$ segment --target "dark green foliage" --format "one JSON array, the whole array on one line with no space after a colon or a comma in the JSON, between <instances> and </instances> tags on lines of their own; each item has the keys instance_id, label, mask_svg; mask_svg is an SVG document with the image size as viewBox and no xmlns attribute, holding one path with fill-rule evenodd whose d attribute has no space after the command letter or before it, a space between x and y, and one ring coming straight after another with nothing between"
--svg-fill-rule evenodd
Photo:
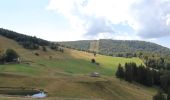
<instances>
[{"instance_id":1,"label":"dark green foliage","mask_svg":"<svg viewBox=\"0 0 170 100\"><path fill-rule=\"evenodd\" d=\"M39 53L35 52L37 53L33 53L37 56L39 56Z\"/></svg>"},{"instance_id":2,"label":"dark green foliage","mask_svg":"<svg viewBox=\"0 0 170 100\"><path fill-rule=\"evenodd\" d=\"M154 70L152 70L148 68L146 68L142 65L141 64L138 68L138 73L137 71L138 75L136 76L137 78L137 82L138 82L144 85L148 86L152 86L154 82L152 72Z\"/></svg>"},{"instance_id":3,"label":"dark green foliage","mask_svg":"<svg viewBox=\"0 0 170 100\"><path fill-rule=\"evenodd\" d=\"M19 57L17 53L15 53L17 52L12 49L7 49L5 53L5 61L8 62L12 62Z\"/></svg>"},{"instance_id":4,"label":"dark green foliage","mask_svg":"<svg viewBox=\"0 0 170 100\"><path fill-rule=\"evenodd\" d=\"M132 68L131 63L125 63L125 80L129 82L132 82L133 80L133 72Z\"/></svg>"},{"instance_id":5,"label":"dark green foliage","mask_svg":"<svg viewBox=\"0 0 170 100\"><path fill-rule=\"evenodd\" d=\"M154 84L158 86L162 85L161 84L160 80L161 72L156 70L152 70L153 80L153 84Z\"/></svg>"},{"instance_id":6,"label":"dark green foliage","mask_svg":"<svg viewBox=\"0 0 170 100\"><path fill-rule=\"evenodd\" d=\"M23 45L24 48L29 49L39 49L39 45L37 44L32 43L34 42L24 42L19 44Z\"/></svg>"},{"instance_id":7,"label":"dark green foliage","mask_svg":"<svg viewBox=\"0 0 170 100\"><path fill-rule=\"evenodd\" d=\"M160 78L161 82L161 86L164 91L167 92L168 90L169 85L170 87L170 71L168 70L164 71L163 72L163 73Z\"/></svg>"},{"instance_id":8,"label":"dark green foliage","mask_svg":"<svg viewBox=\"0 0 170 100\"><path fill-rule=\"evenodd\" d=\"M154 97L153 95L153 100L166 100L166 98L162 91L160 89Z\"/></svg>"},{"instance_id":9,"label":"dark green foliage","mask_svg":"<svg viewBox=\"0 0 170 100\"><path fill-rule=\"evenodd\" d=\"M156 56L152 57L154 56L150 57L146 56L143 58L143 60L145 63L145 65L151 68L157 69L158 70L165 69L170 70L170 62L168 58L158 56L154 57Z\"/></svg>"},{"instance_id":10,"label":"dark green foliage","mask_svg":"<svg viewBox=\"0 0 170 100\"><path fill-rule=\"evenodd\" d=\"M148 68L145 69L146 73L146 82L144 84L147 86L152 86L153 84L153 78L152 71Z\"/></svg>"},{"instance_id":11,"label":"dark green foliage","mask_svg":"<svg viewBox=\"0 0 170 100\"><path fill-rule=\"evenodd\" d=\"M11 49L7 49L4 53L0 53L0 64L4 64L6 62L16 62L19 56L15 50Z\"/></svg>"},{"instance_id":12,"label":"dark green foliage","mask_svg":"<svg viewBox=\"0 0 170 100\"><path fill-rule=\"evenodd\" d=\"M83 40L81 41L74 41L64 42L60 42L60 44L68 48L76 49L88 51L90 47L90 42L93 42L89 40Z\"/></svg>"},{"instance_id":13,"label":"dark green foliage","mask_svg":"<svg viewBox=\"0 0 170 100\"><path fill-rule=\"evenodd\" d=\"M134 62L130 63L125 63L125 71L123 70L123 66L122 68L120 64L118 67L118 71L117 69L116 76L119 78L124 78L126 81L131 82L137 82L146 86L159 85L160 85L160 75L159 72L155 71L145 67L145 66L142 65L138 66L137 67L136 63L132 63ZM157 80L158 78L159 80Z\"/></svg>"},{"instance_id":14,"label":"dark green foliage","mask_svg":"<svg viewBox=\"0 0 170 100\"><path fill-rule=\"evenodd\" d=\"M170 100L170 87L169 85L167 96L167 100Z\"/></svg>"},{"instance_id":15,"label":"dark green foliage","mask_svg":"<svg viewBox=\"0 0 170 100\"><path fill-rule=\"evenodd\" d=\"M121 53L117 53L115 56L113 53L111 54L110 55L118 57L124 57L128 58L137 57L137 54L135 53L129 53L123 52Z\"/></svg>"},{"instance_id":16,"label":"dark green foliage","mask_svg":"<svg viewBox=\"0 0 170 100\"><path fill-rule=\"evenodd\" d=\"M168 61L167 63L166 61L165 68L168 70L170 70L170 61Z\"/></svg>"},{"instance_id":17,"label":"dark green foliage","mask_svg":"<svg viewBox=\"0 0 170 100\"><path fill-rule=\"evenodd\" d=\"M134 41L114 40L102 39L100 40L99 41L99 48L98 52L100 52L100 54L111 55L111 56L126 57L137 57L143 58L144 54L143 52L146 52L150 54L155 54L170 55L170 49L167 48L156 44L154 43L147 42L143 41ZM67 47L82 50L89 51L90 47L90 43L94 41L95 40L85 40L83 41L76 41L64 42L60 42L63 46L65 45Z\"/></svg>"},{"instance_id":18,"label":"dark green foliage","mask_svg":"<svg viewBox=\"0 0 170 100\"><path fill-rule=\"evenodd\" d=\"M50 46L51 49L58 51L59 47L59 45L54 43L51 43Z\"/></svg>"},{"instance_id":19,"label":"dark green foliage","mask_svg":"<svg viewBox=\"0 0 170 100\"><path fill-rule=\"evenodd\" d=\"M91 59L91 63L96 63L95 59Z\"/></svg>"},{"instance_id":20,"label":"dark green foliage","mask_svg":"<svg viewBox=\"0 0 170 100\"><path fill-rule=\"evenodd\" d=\"M118 66L118 68L116 72L116 77L118 78L122 78L123 80L124 76L124 70L122 66L121 65L120 63Z\"/></svg>"},{"instance_id":21,"label":"dark green foliage","mask_svg":"<svg viewBox=\"0 0 170 100\"><path fill-rule=\"evenodd\" d=\"M51 43L47 41L36 37L34 36L35 37L25 35L12 31L5 29L0 28L0 35L1 35L14 40L16 41L25 48L28 49L39 49L39 46L46 46L50 44Z\"/></svg>"},{"instance_id":22,"label":"dark green foliage","mask_svg":"<svg viewBox=\"0 0 170 100\"><path fill-rule=\"evenodd\" d=\"M167 55L165 54L170 54L170 50L169 49L159 45L153 43L141 41L129 41L115 40L111 40L103 39L98 41L100 41L99 45L100 43L100 50L98 51L105 53L103 54L110 53L115 53L115 52L119 53L123 52L121 53L125 52L129 53L133 54L132 53L141 51L142 54L142 52L146 52L159 53L163 54ZM141 56L144 54L139 55Z\"/></svg>"}]
</instances>

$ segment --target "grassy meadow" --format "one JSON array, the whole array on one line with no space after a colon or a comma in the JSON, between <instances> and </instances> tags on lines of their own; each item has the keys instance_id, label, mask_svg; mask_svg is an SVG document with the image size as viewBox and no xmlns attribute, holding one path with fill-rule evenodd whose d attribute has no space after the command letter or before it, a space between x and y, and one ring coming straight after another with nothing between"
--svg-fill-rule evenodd
<instances>
[{"instance_id":1,"label":"grassy meadow","mask_svg":"<svg viewBox=\"0 0 170 100\"><path fill-rule=\"evenodd\" d=\"M54 51L48 48L46 53L41 50L42 49L33 51L27 50L23 48L14 41L0 36L0 48L6 49L7 48L12 48L16 50L22 59L22 64L12 64L0 65L0 87L18 87L31 88L42 89L48 93L48 97L42 100L126 100L150 100L155 93L155 89L142 86L137 84L135 85L115 78L115 74L117 67L119 63L123 65L127 62L135 62L139 65L144 63L138 58L126 58L114 57L99 55L94 56L92 53L83 52L64 48L64 53ZM32 98L20 97L15 97L0 95L0 100L33 100ZM99 72L102 76L98 78L90 77L90 72ZM91 63L92 57L100 64L98 65ZM33 53L39 53L39 56L37 56Z\"/></svg>"}]
</instances>

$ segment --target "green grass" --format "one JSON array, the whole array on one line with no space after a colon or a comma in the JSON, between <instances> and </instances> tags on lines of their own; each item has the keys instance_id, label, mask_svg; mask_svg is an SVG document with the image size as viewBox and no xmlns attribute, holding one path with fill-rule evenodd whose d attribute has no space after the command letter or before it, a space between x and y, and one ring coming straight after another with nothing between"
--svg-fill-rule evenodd
<instances>
[{"instance_id":1,"label":"green grass","mask_svg":"<svg viewBox=\"0 0 170 100\"><path fill-rule=\"evenodd\" d=\"M138 65L143 64L145 63L141 62L143 61L138 58L128 58L116 57L104 56L100 56L98 57L97 57L96 61L100 63L101 63L101 65L105 68L107 68L113 71L113 73L115 73L117 69L117 67L119 63L123 66L124 66L126 62L134 62Z\"/></svg>"},{"instance_id":2,"label":"green grass","mask_svg":"<svg viewBox=\"0 0 170 100\"><path fill-rule=\"evenodd\" d=\"M14 41L7 39L3 37L0 37L0 41L1 47L6 48L14 48L20 55L23 60L29 62L29 64L22 63L20 64L16 64L0 65L0 87L26 87L45 90L47 92L49 97L43 100L77 100L92 100L133 100L151 100L153 95L156 91L152 88L147 88L143 86L138 85L134 85L118 79L114 77L117 67L119 63L123 65L127 62L135 62L139 65L144 62L138 58L124 58L98 55L94 57L93 54L88 53L69 49L65 49L64 53L57 52L49 49L49 47L47 52L43 52L42 50L38 50L34 51L24 49L20 46ZM0 100L22 100L28 98L17 97L7 97L0 95ZM91 77L88 75L92 72L100 72L102 77L98 78ZM93 57L100 65L98 66L90 62ZM33 52L38 52L41 56L35 56ZM53 56L50 61L49 56ZM34 100L29 97L28 100Z\"/></svg>"},{"instance_id":3,"label":"green grass","mask_svg":"<svg viewBox=\"0 0 170 100\"><path fill-rule=\"evenodd\" d=\"M114 75L113 71L107 68L102 67L92 63L89 61L82 59L67 59L63 60L59 59L61 60L42 60L38 62L40 63L49 67L49 68L53 68L55 70L60 70L70 74L88 74L95 71L96 72L98 72L102 74L103 75Z\"/></svg>"},{"instance_id":4,"label":"green grass","mask_svg":"<svg viewBox=\"0 0 170 100\"><path fill-rule=\"evenodd\" d=\"M7 72L8 73L18 73L28 75L36 75L40 73L41 71L38 67L34 67L26 64L10 64L6 65L0 65L0 72L3 73Z\"/></svg>"},{"instance_id":5,"label":"green grass","mask_svg":"<svg viewBox=\"0 0 170 100\"><path fill-rule=\"evenodd\" d=\"M24 49L20 46L14 41L3 37L0 37L1 38L0 42L5 43L1 45L4 48L15 48L15 49L23 59L24 60L26 60L34 62L35 63L26 64L22 64L4 65L0 65L0 72L5 72L18 73L30 75L41 75L44 73L49 75L49 74L59 72L59 71L64 73L73 74L88 74L92 72L98 72L102 74L103 75L111 76L115 75L116 70L119 63L123 65L122 66L127 62L136 62L139 66L139 64L144 63L138 58L125 58L115 57L100 55L97 54L97 55L95 58L92 54L79 51L67 49L66 48L64 53L62 53L56 52L47 48L48 52L44 52L41 50L32 51ZM97 61L96 62L100 63L100 66L98 66L94 64L91 63L91 59L93 58ZM35 56L33 52L37 52L41 55L39 56ZM51 60L49 60L49 56L51 56L54 58Z\"/></svg>"},{"instance_id":6,"label":"green grass","mask_svg":"<svg viewBox=\"0 0 170 100\"><path fill-rule=\"evenodd\" d=\"M119 63L122 64L123 67L126 62L136 62L138 65L143 63L142 62L139 58L122 58L118 57L102 56L101 55L96 57L95 56L96 61L101 65L98 65L91 63L91 59L75 58L54 59L51 60L47 59L41 59L43 58L37 59L38 60L34 63L26 64L14 64L4 65L0 65L0 72L7 72L24 74L29 75L42 75L42 72L46 72L48 75L48 70L53 72L49 72L52 73L58 71L63 71L64 73L73 74L86 74L86 75L92 72L98 72L102 74L102 75L113 76L114 76L117 69L117 67Z\"/></svg>"}]
</instances>

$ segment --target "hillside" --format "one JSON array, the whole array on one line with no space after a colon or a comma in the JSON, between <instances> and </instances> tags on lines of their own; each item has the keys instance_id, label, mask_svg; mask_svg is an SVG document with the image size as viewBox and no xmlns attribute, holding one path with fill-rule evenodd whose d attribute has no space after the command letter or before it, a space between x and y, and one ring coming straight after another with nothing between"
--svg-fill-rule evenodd
<instances>
[{"instance_id":1,"label":"hillside","mask_svg":"<svg viewBox=\"0 0 170 100\"><path fill-rule=\"evenodd\" d=\"M111 55L115 55L121 53L133 53L142 52L157 53L165 55L169 55L170 53L170 49L167 48L157 44L149 42L141 41L125 40L114 40L104 39L100 39L102 40L98 40L98 50L94 49L90 47L90 44L97 40L78 41L61 42L60 44L64 45L68 47L77 48L75 49L89 50L101 53L102 54Z\"/></svg>"},{"instance_id":2,"label":"hillside","mask_svg":"<svg viewBox=\"0 0 170 100\"><path fill-rule=\"evenodd\" d=\"M91 53L69 49L64 48L64 53L58 52L60 51L55 51L47 47L47 52L42 51L42 49L35 50L31 50L25 49L15 41L2 36L0 36L0 49L4 49L10 48L15 49L22 59L23 60L21 64L16 64L0 65L0 87L7 87L11 88L16 87L31 88L42 89L48 93L48 97L43 100L68 100L66 99L73 100L126 100L150 100L155 93L155 89L137 85L139 84L133 85L115 78L115 71L117 68L117 66L120 62L123 66L127 62L135 62L139 65L143 62L138 58L125 58L105 56L96 54L98 55L96 57ZM20 97L11 97L0 95L0 99L11 100L22 100L26 98ZM92 72L99 72L102 76L99 78L90 77L89 74ZM93 57L101 65L91 64L91 60ZM36 56L34 52L39 53L39 56ZM28 100L32 100L30 97ZM51 56L51 59L48 58Z\"/></svg>"},{"instance_id":3,"label":"hillside","mask_svg":"<svg viewBox=\"0 0 170 100\"><path fill-rule=\"evenodd\" d=\"M38 38L34 36L30 36L18 33L7 29L0 28L0 35L16 41L17 42L25 48L28 49L39 49L40 46L48 46L52 45L52 43L48 41Z\"/></svg>"}]
</instances>

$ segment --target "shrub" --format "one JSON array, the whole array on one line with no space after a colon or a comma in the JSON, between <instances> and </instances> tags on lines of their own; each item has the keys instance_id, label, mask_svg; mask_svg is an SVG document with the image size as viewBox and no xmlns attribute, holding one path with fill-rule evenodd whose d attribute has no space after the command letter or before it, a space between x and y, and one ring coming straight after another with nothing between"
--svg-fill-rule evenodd
<instances>
[{"instance_id":1,"label":"shrub","mask_svg":"<svg viewBox=\"0 0 170 100\"><path fill-rule=\"evenodd\" d=\"M5 53L5 61L8 62L12 62L19 57L17 53L17 52L12 49L7 49Z\"/></svg>"},{"instance_id":2,"label":"shrub","mask_svg":"<svg viewBox=\"0 0 170 100\"><path fill-rule=\"evenodd\" d=\"M37 53L33 53L37 56L39 56L39 53L35 52Z\"/></svg>"},{"instance_id":3,"label":"shrub","mask_svg":"<svg viewBox=\"0 0 170 100\"><path fill-rule=\"evenodd\" d=\"M91 63L96 63L95 59L91 59Z\"/></svg>"}]
</instances>

